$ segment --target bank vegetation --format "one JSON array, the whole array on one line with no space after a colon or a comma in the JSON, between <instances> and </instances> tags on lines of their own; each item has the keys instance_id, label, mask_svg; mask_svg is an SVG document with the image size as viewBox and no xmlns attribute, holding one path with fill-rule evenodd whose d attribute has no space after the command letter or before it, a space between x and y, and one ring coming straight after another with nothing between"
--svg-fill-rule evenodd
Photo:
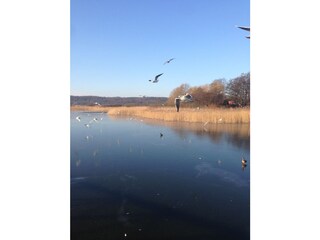
<instances>
[{"instance_id":1,"label":"bank vegetation","mask_svg":"<svg viewBox=\"0 0 320 240\"><path fill-rule=\"evenodd\" d=\"M111 107L89 106L72 106L70 110L75 111L105 112L111 116L115 116L124 117L122 116L141 118L153 119L166 121L179 122L201 123L205 124L212 123L222 124L223 123L229 124L230 123L246 124L250 123L250 108L220 108L214 107L192 108L185 106L181 106L180 112L176 112L176 109L173 107L141 107L142 106L134 107Z\"/></svg>"}]
</instances>

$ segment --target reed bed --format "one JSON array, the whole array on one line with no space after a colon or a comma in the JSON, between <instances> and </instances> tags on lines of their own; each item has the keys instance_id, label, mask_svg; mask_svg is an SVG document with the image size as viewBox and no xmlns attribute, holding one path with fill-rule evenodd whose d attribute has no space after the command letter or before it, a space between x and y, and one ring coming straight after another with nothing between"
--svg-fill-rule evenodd
<instances>
[{"instance_id":1,"label":"reed bed","mask_svg":"<svg viewBox=\"0 0 320 240\"><path fill-rule=\"evenodd\" d=\"M229 123L246 124L250 123L250 108L184 108L180 108L180 112L176 112L176 109L173 107L149 107L145 106L127 107L114 107L92 106L84 106L76 105L71 107L71 111L81 111L102 112L106 112L112 116L124 116L137 117L167 121L178 122L201 123L205 124L208 123Z\"/></svg>"},{"instance_id":2,"label":"reed bed","mask_svg":"<svg viewBox=\"0 0 320 240\"><path fill-rule=\"evenodd\" d=\"M88 106L78 105L75 105L71 106L71 111L80 111L97 112L108 112L111 107L95 106Z\"/></svg>"},{"instance_id":3,"label":"reed bed","mask_svg":"<svg viewBox=\"0 0 320 240\"><path fill-rule=\"evenodd\" d=\"M242 124L246 124L250 123L250 108L238 108L234 109L230 108L227 109L223 108L205 108L201 109L193 108L181 108L180 112L176 112L175 107L112 107L108 109L108 115L121 116L140 117L144 118L161 120L166 121L178 122L201 123L205 124L210 123L220 124L224 123L228 124L233 123Z\"/></svg>"}]
</instances>

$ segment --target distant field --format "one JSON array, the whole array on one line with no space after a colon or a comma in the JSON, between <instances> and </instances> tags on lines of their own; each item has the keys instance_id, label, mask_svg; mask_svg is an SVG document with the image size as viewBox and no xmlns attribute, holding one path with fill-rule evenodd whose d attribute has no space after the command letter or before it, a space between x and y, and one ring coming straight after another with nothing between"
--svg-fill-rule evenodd
<instances>
[{"instance_id":1,"label":"distant field","mask_svg":"<svg viewBox=\"0 0 320 240\"><path fill-rule=\"evenodd\" d=\"M180 112L176 112L176 109L173 107L144 107L140 106L134 107L110 107L88 106L72 106L70 111L89 111L106 112L112 116L124 116L141 117L150 119L154 119L166 121L181 122L204 123L237 123L246 124L250 123L250 108L201 108L199 109L195 108L191 108L181 107Z\"/></svg>"}]
</instances>

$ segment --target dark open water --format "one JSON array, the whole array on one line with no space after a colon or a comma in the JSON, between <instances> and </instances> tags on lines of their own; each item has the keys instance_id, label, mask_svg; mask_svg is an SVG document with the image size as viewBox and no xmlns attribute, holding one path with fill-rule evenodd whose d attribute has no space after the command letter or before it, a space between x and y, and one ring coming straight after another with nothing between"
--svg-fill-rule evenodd
<instances>
[{"instance_id":1,"label":"dark open water","mask_svg":"<svg viewBox=\"0 0 320 240\"><path fill-rule=\"evenodd\" d=\"M91 239L89 240L146 239L154 240L161 239L211 239L232 240L250 239L250 138L249 125L215 125L166 123L128 118L112 118L105 114L97 113L71 112L71 240ZM249 161L247 167L243 168L241 162L242 155ZM76 119L77 115L81 118L80 122ZM97 122L92 119L97 118ZM89 127L84 126L88 123Z\"/></svg>"}]
</instances>

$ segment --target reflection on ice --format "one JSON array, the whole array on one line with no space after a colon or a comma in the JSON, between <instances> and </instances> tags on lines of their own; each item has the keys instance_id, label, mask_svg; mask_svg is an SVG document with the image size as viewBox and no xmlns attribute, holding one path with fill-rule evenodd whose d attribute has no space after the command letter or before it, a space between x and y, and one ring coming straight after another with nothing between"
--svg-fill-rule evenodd
<instances>
[{"instance_id":1,"label":"reflection on ice","mask_svg":"<svg viewBox=\"0 0 320 240\"><path fill-rule=\"evenodd\" d=\"M71 178L71 184L74 184L82 182L86 180L88 178L86 177L78 177L74 178Z\"/></svg>"},{"instance_id":2,"label":"reflection on ice","mask_svg":"<svg viewBox=\"0 0 320 240\"><path fill-rule=\"evenodd\" d=\"M118 213L117 220L123 224L126 225L130 224L129 222L129 218L127 212L125 211L126 205L126 199L123 199L120 207L118 211Z\"/></svg>"},{"instance_id":3,"label":"reflection on ice","mask_svg":"<svg viewBox=\"0 0 320 240\"><path fill-rule=\"evenodd\" d=\"M212 167L212 165L208 163L202 163L197 165L196 164L195 168L198 173L197 173L196 177L202 177L200 176L211 174L215 176L219 177L220 180L230 183L234 184L239 187L247 187L249 186L248 182L243 179L238 175L229 171L219 168Z\"/></svg>"}]
</instances>

